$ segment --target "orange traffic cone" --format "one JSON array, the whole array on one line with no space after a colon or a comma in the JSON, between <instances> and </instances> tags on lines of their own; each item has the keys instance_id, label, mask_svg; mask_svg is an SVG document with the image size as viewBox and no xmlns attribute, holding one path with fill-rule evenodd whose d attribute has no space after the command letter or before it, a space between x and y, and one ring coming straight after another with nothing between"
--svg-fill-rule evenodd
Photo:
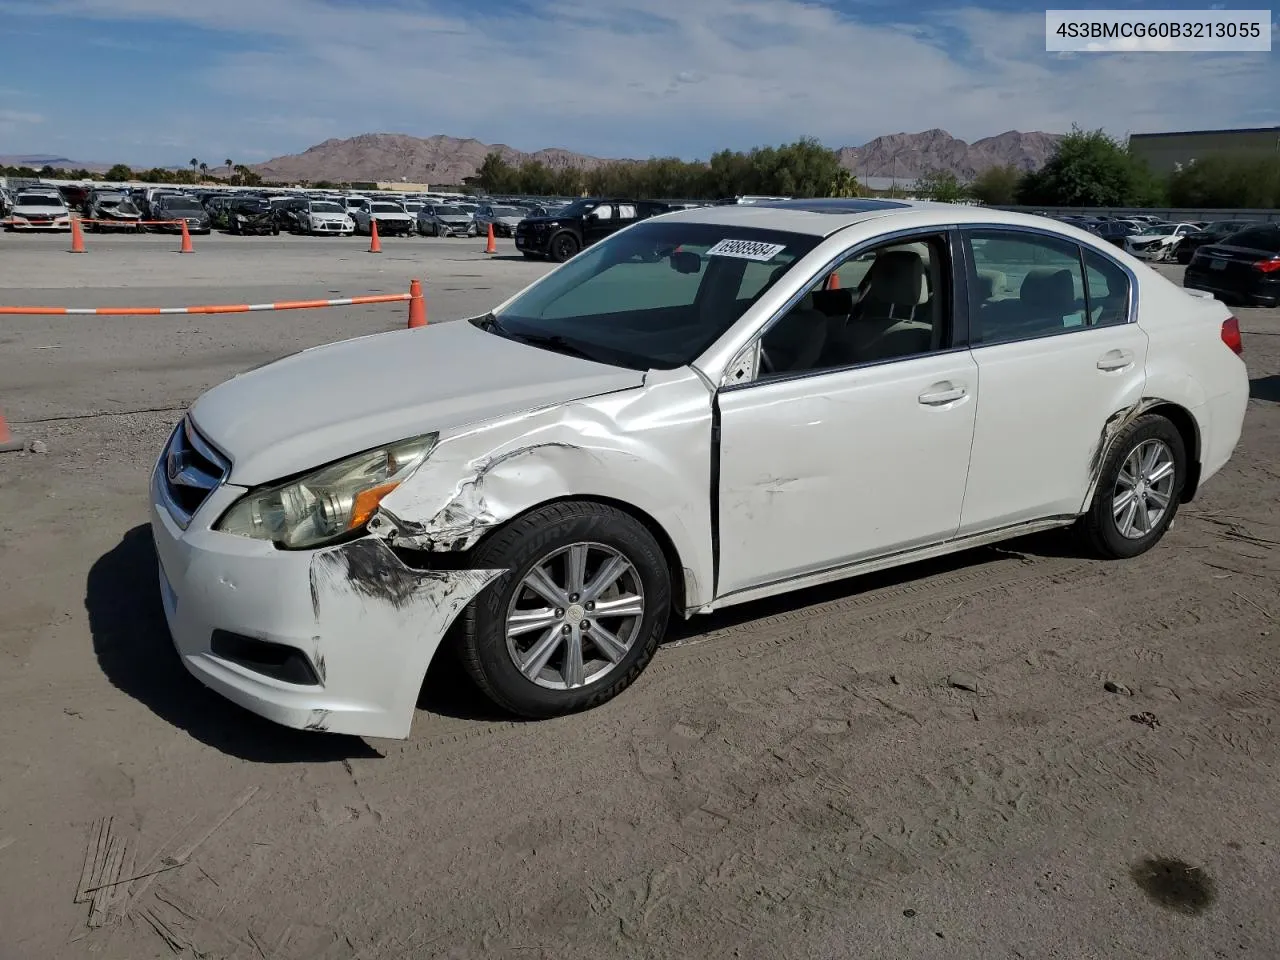
<instances>
[{"instance_id":1,"label":"orange traffic cone","mask_svg":"<svg viewBox=\"0 0 1280 960\"><path fill-rule=\"evenodd\" d=\"M487 243L485 253L491 255L496 254L497 250L493 225L490 223L488 227Z\"/></svg>"},{"instance_id":2,"label":"orange traffic cone","mask_svg":"<svg viewBox=\"0 0 1280 960\"><path fill-rule=\"evenodd\" d=\"M21 451L25 449L27 443L22 439L14 436L11 432L4 418L2 413L0 413L0 452L6 452Z\"/></svg>"},{"instance_id":3,"label":"orange traffic cone","mask_svg":"<svg viewBox=\"0 0 1280 960\"><path fill-rule=\"evenodd\" d=\"M427 325L426 307L419 279L412 279L410 286L408 329L423 327Z\"/></svg>"},{"instance_id":4,"label":"orange traffic cone","mask_svg":"<svg viewBox=\"0 0 1280 960\"><path fill-rule=\"evenodd\" d=\"M841 289L840 281L837 273L834 272L828 277L827 290L837 290Z\"/></svg>"},{"instance_id":5,"label":"orange traffic cone","mask_svg":"<svg viewBox=\"0 0 1280 960\"><path fill-rule=\"evenodd\" d=\"M182 219L181 224L181 242L180 253L192 253L194 252L190 235L186 221Z\"/></svg>"},{"instance_id":6,"label":"orange traffic cone","mask_svg":"<svg viewBox=\"0 0 1280 960\"><path fill-rule=\"evenodd\" d=\"M376 220L370 218L371 242L369 250L370 253L381 253L382 250Z\"/></svg>"},{"instance_id":7,"label":"orange traffic cone","mask_svg":"<svg viewBox=\"0 0 1280 960\"><path fill-rule=\"evenodd\" d=\"M83 234L81 229L79 217L73 217L71 221L71 226L72 240L70 252L75 253L84 253L85 251Z\"/></svg>"}]
</instances>

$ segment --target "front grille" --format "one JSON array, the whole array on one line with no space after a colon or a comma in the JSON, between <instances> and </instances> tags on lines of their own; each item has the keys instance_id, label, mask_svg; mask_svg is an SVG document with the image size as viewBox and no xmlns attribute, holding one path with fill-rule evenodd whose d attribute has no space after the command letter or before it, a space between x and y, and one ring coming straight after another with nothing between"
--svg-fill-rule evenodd
<instances>
[{"instance_id":1,"label":"front grille","mask_svg":"<svg viewBox=\"0 0 1280 960\"><path fill-rule=\"evenodd\" d=\"M230 469L229 462L200 437L188 418L184 418L174 432L157 466L160 476L160 486L171 514L182 528L186 528L194 514L211 494L224 480Z\"/></svg>"}]
</instances>

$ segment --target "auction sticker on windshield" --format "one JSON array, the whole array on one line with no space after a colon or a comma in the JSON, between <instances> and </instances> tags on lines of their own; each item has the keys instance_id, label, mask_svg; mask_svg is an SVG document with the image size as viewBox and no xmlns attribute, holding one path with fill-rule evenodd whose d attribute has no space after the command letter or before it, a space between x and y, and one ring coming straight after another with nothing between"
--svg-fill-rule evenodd
<instances>
[{"instance_id":1,"label":"auction sticker on windshield","mask_svg":"<svg viewBox=\"0 0 1280 960\"><path fill-rule=\"evenodd\" d=\"M717 243L707 251L707 256L714 256L731 257L763 262L771 260L779 253L786 249L785 244L773 244L753 241L725 239Z\"/></svg>"}]
</instances>

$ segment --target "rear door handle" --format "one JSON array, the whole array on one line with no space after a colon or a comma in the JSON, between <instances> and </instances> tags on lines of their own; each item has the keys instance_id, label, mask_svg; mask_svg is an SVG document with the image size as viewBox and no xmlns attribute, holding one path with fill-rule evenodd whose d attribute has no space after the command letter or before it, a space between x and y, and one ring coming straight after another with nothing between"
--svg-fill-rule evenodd
<instances>
[{"instance_id":1,"label":"rear door handle","mask_svg":"<svg viewBox=\"0 0 1280 960\"><path fill-rule=\"evenodd\" d=\"M1134 363L1134 355L1130 350L1116 349L1107 352L1097 361L1097 368L1104 371L1113 371L1125 369Z\"/></svg>"},{"instance_id":2,"label":"rear door handle","mask_svg":"<svg viewBox=\"0 0 1280 960\"><path fill-rule=\"evenodd\" d=\"M949 382L935 384L926 392L919 395L918 400L922 405L939 406L959 400L967 395L967 389L962 385L955 385Z\"/></svg>"}]
</instances>

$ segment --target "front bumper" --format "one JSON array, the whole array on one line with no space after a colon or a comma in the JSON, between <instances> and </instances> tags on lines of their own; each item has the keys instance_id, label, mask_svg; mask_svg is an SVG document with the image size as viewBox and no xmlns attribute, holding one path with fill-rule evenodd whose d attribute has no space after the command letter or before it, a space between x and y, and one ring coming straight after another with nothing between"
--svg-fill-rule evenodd
<instances>
[{"instance_id":1,"label":"front bumper","mask_svg":"<svg viewBox=\"0 0 1280 960\"><path fill-rule=\"evenodd\" d=\"M38 230L71 231L71 224L69 220L56 221L52 220L15 220L10 221L10 225L17 230Z\"/></svg>"},{"instance_id":2,"label":"front bumper","mask_svg":"<svg viewBox=\"0 0 1280 960\"><path fill-rule=\"evenodd\" d=\"M332 220L313 222L309 228L309 232L314 233L331 233L344 235L348 235L354 232L354 225L341 221Z\"/></svg>"},{"instance_id":3,"label":"front bumper","mask_svg":"<svg viewBox=\"0 0 1280 960\"><path fill-rule=\"evenodd\" d=\"M159 562L159 580L165 614L176 649L186 669L203 684L246 709L287 727L383 738L407 738L427 668L449 626L465 606L503 571L419 571L405 565L379 538L367 537L339 546L309 551L283 551L267 543L211 530L211 525L245 490L225 484L214 489L183 530L165 506L163 469L158 464L151 477L151 525ZM291 682L271 676L231 656L214 653L214 630L296 651L309 667L314 682Z\"/></svg>"},{"instance_id":4,"label":"front bumper","mask_svg":"<svg viewBox=\"0 0 1280 960\"><path fill-rule=\"evenodd\" d=\"M375 218L380 235L401 236L408 236L415 232L416 221L410 220L402 221L398 220L388 221Z\"/></svg>"},{"instance_id":5,"label":"front bumper","mask_svg":"<svg viewBox=\"0 0 1280 960\"><path fill-rule=\"evenodd\" d=\"M1155 244L1137 246L1131 244L1127 246L1127 252L1136 257L1147 261L1163 259L1169 255L1172 250L1171 245Z\"/></svg>"}]
</instances>

